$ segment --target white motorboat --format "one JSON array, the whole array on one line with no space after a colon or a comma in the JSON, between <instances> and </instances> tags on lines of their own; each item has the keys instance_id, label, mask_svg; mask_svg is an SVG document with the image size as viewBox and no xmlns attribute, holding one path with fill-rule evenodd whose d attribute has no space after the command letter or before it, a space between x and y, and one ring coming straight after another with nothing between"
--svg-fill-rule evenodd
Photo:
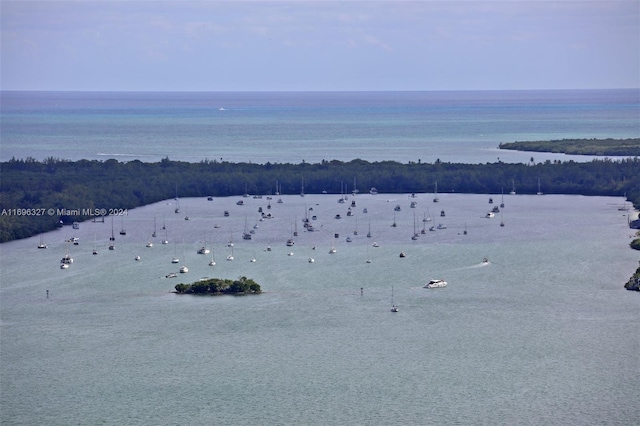
<instances>
[{"instance_id":1,"label":"white motorboat","mask_svg":"<svg viewBox=\"0 0 640 426\"><path fill-rule=\"evenodd\" d=\"M431 289L436 288L441 288L446 287L448 283L446 281L439 279L432 279L422 287Z\"/></svg>"}]
</instances>

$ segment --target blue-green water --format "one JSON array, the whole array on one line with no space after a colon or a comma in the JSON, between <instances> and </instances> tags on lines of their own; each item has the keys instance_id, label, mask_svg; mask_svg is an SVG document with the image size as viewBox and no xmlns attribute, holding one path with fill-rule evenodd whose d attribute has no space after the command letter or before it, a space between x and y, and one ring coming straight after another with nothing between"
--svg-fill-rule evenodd
<instances>
[{"instance_id":1,"label":"blue-green water","mask_svg":"<svg viewBox=\"0 0 640 426\"><path fill-rule=\"evenodd\" d=\"M18 158L108 159L158 161L168 155L169 159L195 162L203 159L261 163L272 162L317 162L334 159L348 161L357 158L373 161L407 161L478 163L501 161L528 163L532 154L497 149L502 142L572 138L621 138L640 137L640 89L615 90L422 92L300 92L192 93L0 92L2 144L0 148L0 161ZM593 157L535 153L535 161L558 160L586 161Z\"/></svg>"},{"instance_id":2,"label":"blue-green water","mask_svg":"<svg viewBox=\"0 0 640 426\"><path fill-rule=\"evenodd\" d=\"M637 329L640 298L621 287L638 264L638 253L628 248L630 232L621 198L544 195L505 195L503 212L488 220L489 195L440 194L440 204L432 203L432 195L360 194L340 204L336 195L283 196L283 204L264 198L180 199L182 213L174 214L175 199L129 211L127 217L113 220L116 250L107 251L113 223L82 223L77 231L68 227L43 235L49 249L38 250L39 237L0 245L1 424L115 424L320 425L529 424L630 425L640 418L637 404L639 339ZM243 297L200 297L170 293L177 282L191 282L205 276L227 278L245 276L255 279L266 293ZM79 237L79 245L68 245L74 263L65 271L58 266L65 249L64 239ZM421 287L431 278L447 279L447 288L427 290ZM216 266L207 266L212 256L195 254L205 242L215 256ZM184 263L191 271L174 279L164 277ZM314 215L314 232L303 231L301 218ZM242 240L241 233L257 224L252 240ZM409 237L424 226L428 228L415 242ZM231 239L235 261L225 261ZM444 223L448 229L428 231L429 225ZM259 221L258 207L274 217ZM294 247L284 244L297 228ZM391 313L392 293L400 312ZM350 217L346 213L351 201L357 201ZM492 194L496 206L502 200L500 194ZM173 256L181 257L181 264L170 263ZM124 225L128 235L118 235Z\"/></svg>"}]
</instances>

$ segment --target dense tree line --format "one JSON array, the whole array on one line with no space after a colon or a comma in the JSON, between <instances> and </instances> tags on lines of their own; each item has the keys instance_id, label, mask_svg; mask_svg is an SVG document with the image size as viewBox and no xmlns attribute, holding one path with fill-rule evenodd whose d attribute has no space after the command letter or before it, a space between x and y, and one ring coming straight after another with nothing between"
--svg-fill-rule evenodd
<instances>
[{"instance_id":1,"label":"dense tree line","mask_svg":"<svg viewBox=\"0 0 640 426\"><path fill-rule=\"evenodd\" d=\"M206 294L215 295L230 294L234 295L247 294L260 294L262 291L260 285L253 280L241 275L237 280L214 278L198 281L191 284L177 284L175 287L176 292L180 294Z\"/></svg>"},{"instance_id":2,"label":"dense tree line","mask_svg":"<svg viewBox=\"0 0 640 426\"><path fill-rule=\"evenodd\" d=\"M507 149L525 151L562 153L574 155L617 156L640 156L640 138L630 138L628 139L568 139L544 141L521 141L509 143L503 143L499 145L499 149Z\"/></svg>"},{"instance_id":3,"label":"dense tree line","mask_svg":"<svg viewBox=\"0 0 640 426\"><path fill-rule=\"evenodd\" d=\"M91 217L47 215L48 209L95 209L132 208L175 197L232 196L246 193L266 195L276 193L276 181L282 194L299 194L303 184L305 193L339 193L344 184L350 193L355 186L364 193L374 186L381 193L433 192L437 180L438 192L478 193L497 194L510 191L513 184L519 194L534 193L538 191L538 178L544 193L621 196L625 194L636 207L640 207L640 160L636 157L617 161L605 159L585 163L549 161L543 163L515 164L498 162L485 164L431 163L414 162L405 164L392 161L370 162L358 159L347 162L334 160L317 163L271 163L261 164L208 161L193 163L173 161L167 158L155 163L146 163L138 161L122 162L112 159L104 161L92 160L70 161L52 158L39 161L32 158L11 160L0 164L0 242L23 238L54 229L61 220L66 223ZM14 214L23 209L41 209L41 215Z\"/></svg>"}]
</instances>

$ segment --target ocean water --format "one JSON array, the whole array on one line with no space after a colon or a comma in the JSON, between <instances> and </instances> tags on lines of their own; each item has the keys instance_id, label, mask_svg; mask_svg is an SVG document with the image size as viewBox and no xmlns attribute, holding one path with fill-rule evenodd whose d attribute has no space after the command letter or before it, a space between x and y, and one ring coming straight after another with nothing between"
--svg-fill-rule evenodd
<instances>
[{"instance_id":1,"label":"ocean water","mask_svg":"<svg viewBox=\"0 0 640 426\"><path fill-rule=\"evenodd\" d=\"M527 163L533 155L535 161L556 160L588 161L594 157L508 151L498 149L499 143L528 140L551 140L567 138L627 138L640 136L640 89L622 90L399 92L311 92L177 93L0 92L1 161L17 158L107 159L157 161L167 156L171 159L194 162L205 159L238 162L317 162L334 159L348 161L358 158L370 161L396 160L405 163L409 161L479 163L501 161Z\"/></svg>"},{"instance_id":2,"label":"ocean water","mask_svg":"<svg viewBox=\"0 0 640 426\"><path fill-rule=\"evenodd\" d=\"M640 408L633 402L638 390L640 340L637 329L640 298L622 287L638 264L638 253L628 248L630 229L622 198L556 195L440 194L436 204L432 194L419 193L414 199L405 194L359 194L340 204L336 195L281 196L283 200L247 197L179 199L181 214L174 213L177 200L168 200L128 211L127 215L101 223L83 222L77 230L67 227L42 235L49 249L38 251L39 236L0 245L0 356L0 420L2 424L207 425L386 425L390 424L627 425L638 423ZM255 296L198 297L171 293L177 282L192 282L204 277L235 278L241 276L253 277L265 292ZM431 278L447 279L447 288L425 290L422 286ZM68 270L60 270L58 260L68 251L75 260ZM175 278L164 278L184 263L190 271ZM486 212L503 201L505 205L494 218L486 218ZM309 217L315 231L304 231L302 218ZM214 251L209 255L195 254L203 244ZM250 241L240 238L245 229L255 231ZM106 250L113 231L116 250ZM273 218L260 220L259 207ZM284 244L297 231L293 248ZM400 307L398 313L389 312L392 302ZM63 242L78 236L78 246ZM440 223L447 229L427 230Z\"/></svg>"},{"instance_id":3,"label":"ocean water","mask_svg":"<svg viewBox=\"0 0 640 426\"><path fill-rule=\"evenodd\" d=\"M336 195L282 196L283 204L264 198L179 199L182 213L174 213L177 200L168 200L131 210L104 223L83 222L77 231L68 227L42 235L48 250L37 250L40 237L0 244L0 423L10 425L213 425L386 425L390 424L635 425L640 417L637 403L640 341L637 330L640 300L622 287L638 265L638 253L628 248L631 233L623 198L552 195L441 194L437 205L430 193L411 198L406 194L359 194L340 204ZM498 142L586 137L621 138L640 136L638 89L597 91L342 93L0 93L0 161L16 157L157 161L165 157L186 161L317 162L323 159L483 163L497 161L591 160L587 157L499 151ZM265 292L255 297L198 297L171 293L175 284L207 277L236 278L243 275L255 279ZM429 290L421 287L433 277L448 280L447 288ZM494 218L486 218L490 199L506 205ZM58 263L67 250L75 262L63 271ZM316 231L304 231L302 218L309 217ZM168 278L184 262L190 272ZM255 231L251 241L240 238L245 229ZM195 254L206 243L213 255ZM260 221L259 207L274 217ZM113 231L116 250L106 250ZM293 248L284 244L297 231ZM389 312L392 302L400 307L398 313ZM78 236L78 246L64 241ZM427 230L440 223L447 229Z\"/></svg>"}]
</instances>

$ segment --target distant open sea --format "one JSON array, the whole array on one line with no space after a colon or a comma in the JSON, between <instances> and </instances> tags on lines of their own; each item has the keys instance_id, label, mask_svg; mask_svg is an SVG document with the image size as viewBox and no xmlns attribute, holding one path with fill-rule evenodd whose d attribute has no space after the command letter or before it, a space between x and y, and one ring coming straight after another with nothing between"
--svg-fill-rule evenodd
<instances>
[{"instance_id":1,"label":"distant open sea","mask_svg":"<svg viewBox=\"0 0 640 426\"><path fill-rule=\"evenodd\" d=\"M528 162L532 154L497 149L502 142L572 138L621 138L640 137L640 89L621 89L616 90L483 91L375 92L1 92L1 135L0 160L33 157L39 160L50 157L74 160L115 158L122 161L139 160L153 163L167 156L173 160L196 162L204 159L237 162L319 162L323 160L413 161L432 162L437 160L462 163L507 162ZM536 162L551 159L587 161L594 157L534 153Z\"/></svg>"}]
</instances>

